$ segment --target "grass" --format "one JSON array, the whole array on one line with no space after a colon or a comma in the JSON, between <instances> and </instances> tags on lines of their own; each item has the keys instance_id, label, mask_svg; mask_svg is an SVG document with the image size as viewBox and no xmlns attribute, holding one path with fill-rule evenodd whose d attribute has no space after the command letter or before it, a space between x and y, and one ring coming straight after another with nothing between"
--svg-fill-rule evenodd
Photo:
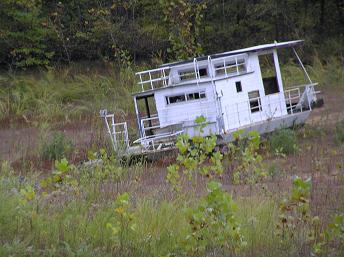
<instances>
[{"instance_id":1,"label":"grass","mask_svg":"<svg viewBox=\"0 0 344 257\"><path fill-rule=\"evenodd\" d=\"M81 75L72 75L68 74L64 75L63 72L47 71L49 72L42 72L37 75L20 75L4 74L0 76L0 120L23 120L27 122L41 121L54 122L60 121L65 122L69 122L73 120L80 120L88 116L97 115L100 109L107 108L112 111L121 110L126 114L131 107L131 103L126 100L130 98L130 93L134 84L133 78L128 76L129 71L112 76L106 76L97 74Z\"/></svg>"},{"instance_id":2,"label":"grass","mask_svg":"<svg viewBox=\"0 0 344 257\"><path fill-rule=\"evenodd\" d=\"M166 183L166 173L165 164L142 164L120 167L118 163L109 161L102 166L76 166L69 164L68 173L42 170L33 165L16 172L4 162L0 171L0 256L190 256L187 245L188 240L194 231L190 225L189 212L200 204L200 199L205 192L194 193L188 190L180 194L173 193L171 186ZM342 172L344 165L342 157L343 149L334 144L328 143L324 148L323 142L333 142L334 128L326 129L306 126L297 132L298 146L303 150L291 155L280 155L274 160L266 179L253 185L233 185L230 179L230 167L225 167L226 172L220 180L226 191L230 191L237 206L234 217L239 224L247 245L235 251L227 250L211 245L207 245L205 253L192 252L192 256L309 256L312 250L305 235L296 245L292 239L285 239L283 245L276 229L280 221L280 206L283 199L291 193L291 179L295 174L312 177L312 185L310 203L312 216L319 215L323 232L331 221L335 209L336 213L343 213L343 183ZM51 71L43 72L37 75L2 75L0 79L0 119L3 124L9 120L11 124L23 121L29 126L38 127L40 140L38 148L48 144L49 132L57 125L61 124L62 129L69 123L79 122L92 117L98 118L98 110L104 108L122 113L130 118L133 109L128 100L134 84L131 70L124 70L115 75L95 73L91 72L87 75L78 73L72 74L67 71ZM340 88L344 85L340 59L331 59L325 64L315 60L309 72L325 87L336 87ZM315 256L343 256L343 248L338 236ZM127 191L130 196L128 206L124 216L118 216L117 196ZM304 77L302 73L294 73L295 65L289 64L283 68L287 71L286 81L291 84ZM126 229L122 230L122 244L118 235L106 227L109 222L117 227L118 222ZM61 183L51 183L45 187L41 184L42 180L57 175L64 177ZM301 235L305 227L300 224L293 229ZM100 145L92 145L93 150L99 149ZM85 146L75 145L76 151ZM103 129L97 129L97 133L103 133ZM95 130L98 123L92 123ZM35 193L32 197L29 188ZM70 161L74 158L67 154ZM61 157L59 153L53 159ZM263 151L262 156L269 155ZM55 150L44 150L49 153ZM84 133L82 137L90 136ZM126 217L124 221L120 217Z\"/></svg>"}]
</instances>

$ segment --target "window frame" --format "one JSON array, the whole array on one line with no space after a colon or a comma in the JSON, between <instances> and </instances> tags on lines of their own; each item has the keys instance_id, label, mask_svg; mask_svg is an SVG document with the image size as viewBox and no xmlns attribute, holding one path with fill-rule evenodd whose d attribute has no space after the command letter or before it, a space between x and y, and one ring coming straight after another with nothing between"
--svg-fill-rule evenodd
<instances>
[{"instance_id":1,"label":"window frame","mask_svg":"<svg viewBox=\"0 0 344 257\"><path fill-rule=\"evenodd\" d=\"M206 94L206 90L198 90L200 91L195 91L182 93L178 94L170 95L166 95L165 97L165 101L167 106L177 104L191 102L195 101L199 101L207 98ZM170 98L173 97L183 97L184 99L183 101L173 102L171 104ZM194 98L190 98L190 94L194 96ZM198 98L197 99L196 94L198 94Z\"/></svg>"},{"instance_id":2,"label":"window frame","mask_svg":"<svg viewBox=\"0 0 344 257\"><path fill-rule=\"evenodd\" d=\"M248 92L249 103L250 109L251 114L253 114L257 112L261 112L263 109L262 107L260 94L259 90L255 90ZM252 94L256 93L257 91L258 95L259 96L250 98L250 94Z\"/></svg>"},{"instance_id":3,"label":"window frame","mask_svg":"<svg viewBox=\"0 0 344 257\"><path fill-rule=\"evenodd\" d=\"M236 81L235 84L237 93L239 93L243 92L242 85L241 81ZM241 90L238 90L238 88L239 86L240 88L239 89Z\"/></svg>"}]
</instances>

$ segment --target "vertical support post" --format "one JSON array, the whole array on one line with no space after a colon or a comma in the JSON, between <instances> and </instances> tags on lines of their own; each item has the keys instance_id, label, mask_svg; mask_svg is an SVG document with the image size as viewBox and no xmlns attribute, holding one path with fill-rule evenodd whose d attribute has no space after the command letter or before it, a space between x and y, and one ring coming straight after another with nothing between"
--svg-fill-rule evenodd
<instances>
[{"instance_id":1,"label":"vertical support post","mask_svg":"<svg viewBox=\"0 0 344 257\"><path fill-rule=\"evenodd\" d=\"M236 56L235 58L236 66L237 75L239 75L238 61Z\"/></svg>"},{"instance_id":2,"label":"vertical support post","mask_svg":"<svg viewBox=\"0 0 344 257\"><path fill-rule=\"evenodd\" d=\"M151 78L151 73L149 70L149 73L148 71L149 75L151 87L152 91L154 89L153 85L152 76Z\"/></svg>"},{"instance_id":3,"label":"vertical support post","mask_svg":"<svg viewBox=\"0 0 344 257\"><path fill-rule=\"evenodd\" d=\"M138 98L134 97L134 104L136 117L137 123L138 128L140 137L143 137L142 132L141 124L138 108L137 103L137 99Z\"/></svg>"},{"instance_id":4,"label":"vertical support post","mask_svg":"<svg viewBox=\"0 0 344 257\"><path fill-rule=\"evenodd\" d=\"M252 123L251 113L250 100L248 102L248 110L250 123Z\"/></svg>"},{"instance_id":5,"label":"vertical support post","mask_svg":"<svg viewBox=\"0 0 344 257\"><path fill-rule=\"evenodd\" d=\"M225 59L224 57L223 62L223 66L225 71L225 75L227 78L227 72Z\"/></svg>"},{"instance_id":6,"label":"vertical support post","mask_svg":"<svg viewBox=\"0 0 344 257\"><path fill-rule=\"evenodd\" d=\"M166 87L167 86L166 79L165 69L163 67L162 71L163 81L163 85Z\"/></svg>"},{"instance_id":7,"label":"vertical support post","mask_svg":"<svg viewBox=\"0 0 344 257\"><path fill-rule=\"evenodd\" d=\"M277 51L275 48L273 51L273 56L275 68L276 75L279 88L279 91L282 92L283 92L283 84L281 72L279 62Z\"/></svg>"},{"instance_id":8,"label":"vertical support post","mask_svg":"<svg viewBox=\"0 0 344 257\"><path fill-rule=\"evenodd\" d=\"M238 103L236 103L236 107L238 120L239 126L241 126L240 117L239 112Z\"/></svg>"},{"instance_id":9,"label":"vertical support post","mask_svg":"<svg viewBox=\"0 0 344 257\"><path fill-rule=\"evenodd\" d=\"M142 90L143 93L144 89L142 78L141 72L139 75L140 79L141 86Z\"/></svg>"},{"instance_id":10,"label":"vertical support post","mask_svg":"<svg viewBox=\"0 0 344 257\"><path fill-rule=\"evenodd\" d=\"M313 83L303 64L301 60L294 47L292 47L294 53L297 58L299 63L302 68L305 75L311 84Z\"/></svg>"},{"instance_id":11,"label":"vertical support post","mask_svg":"<svg viewBox=\"0 0 344 257\"><path fill-rule=\"evenodd\" d=\"M148 97L144 97L146 110L147 111L147 115L149 126L150 127L152 127L152 122L150 118L151 118L150 110L148 101ZM152 131L153 130L149 130L151 136L153 134Z\"/></svg>"}]
</instances>

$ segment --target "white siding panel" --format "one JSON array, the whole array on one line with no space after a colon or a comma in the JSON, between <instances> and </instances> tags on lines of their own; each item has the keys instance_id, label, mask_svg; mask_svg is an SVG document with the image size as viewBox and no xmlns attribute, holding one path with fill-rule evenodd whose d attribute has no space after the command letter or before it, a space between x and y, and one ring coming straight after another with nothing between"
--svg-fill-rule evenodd
<instances>
[{"instance_id":1,"label":"white siding panel","mask_svg":"<svg viewBox=\"0 0 344 257\"><path fill-rule=\"evenodd\" d=\"M287 114L286 108L284 102L284 94L282 91L276 94L265 96L264 88L259 63L258 54L254 53L249 55L248 64L252 72L245 75L235 77L222 80L216 81L216 89L219 95L221 95L221 106L222 106L225 129L226 130L234 129L251 123L281 116ZM261 98L262 111L251 113L249 103L248 92L258 90ZM242 92L237 92L235 82L241 81L242 88Z\"/></svg>"},{"instance_id":2,"label":"white siding panel","mask_svg":"<svg viewBox=\"0 0 344 257\"><path fill-rule=\"evenodd\" d=\"M191 85L175 87L169 87L162 90L157 91L155 94L156 105L158 113L161 127L163 127L174 124L182 123L186 123L193 122L197 116L203 115L209 121L216 121L216 112L214 99L212 85L209 83L203 83L198 86L196 85ZM205 91L206 94L206 98L171 104L168 105L166 102L166 96L170 96L175 95L186 93L198 92L199 91Z\"/></svg>"}]
</instances>

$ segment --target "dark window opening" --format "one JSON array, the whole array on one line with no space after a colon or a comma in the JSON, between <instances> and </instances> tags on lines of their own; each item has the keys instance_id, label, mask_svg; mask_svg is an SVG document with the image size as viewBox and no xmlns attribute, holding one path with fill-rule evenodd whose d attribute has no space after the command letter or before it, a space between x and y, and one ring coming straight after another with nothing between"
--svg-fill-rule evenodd
<instances>
[{"instance_id":1,"label":"dark window opening","mask_svg":"<svg viewBox=\"0 0 344 257\"><path fill-rule=\"evenodd\" d=\"M195 72L192 68L191 70L188 70L179 72L180 81L181 80L183 81L188 80L196 79Z\"/></svg>"},{"instance_id":2,"label":"dark window opening","mask_svg":"<svg viewBox=\"0 0 344 257\"><path fill-rule=\"evenodd\" d=\"M266 96L267 95L278 93L280 92L279 89L277 78L277 77L273 76L275 77L271 77L263 78L263 83Z\"/></svg>"},{"instance_id":3,"label":"dark window opening","mask_svg":"<svg viewBox=\"0 0 344 257\"><path fill-rule=\"evenodd\" d=\"M251 113L262 111L261 101L259 91L252 91L248 93L249 100Z\"/></svg>"},{"instance_id":4,"label":"dark window opening","mask_svg":"<svg viewBox=\"0 0 344 257\"><path fill-rule=\"evenodd\" d=\"M199 69L199 76L202 77L207 77L208 76L207 69L208 68L203 68Z\"/></svg>"},{"instance_id":5,"label":"dark window opening","mask_svg":"<svg viewBox=\"0 0 344 257\"><path fill-rule=\"evenodd\" d=\"M179 95L177 96L172 96L168 97L168 102L169 104L181 102L186 101L185 96L186 95Z\"/></svg>"},{"instance_id":6,"label":"dark window opening","mask_svg":"<svg viewBox=\"0 0 344 257\"><path fill-rule=\"evenodd\" d=\"M272 52L271 54L261 55L259 57L259 61L261 72L263 83L265 94L265 95L276 94L274 93L279 93L279 86L276 73L276 68Z\"/></svg>"},{"instance_id":7,"label":"dark window opening","mask_svg":"<svg viewBox=\"0 0 344 257\"><path fill-rule=\"evenodd\" d=\"M242 86L241 81L236 81L238 82L235 82L237 92L242 92Z\"/></svg>"},{"instance_id":8,"label":"dark window opening","mask_svg":"<svg viewBox=\"0 0 344 257\"><path fill-rule=\"evenodd\" d=\"M171 104L181 102L190 101L199 99L206 98L206 96L205 91L199 91L201 92L196 92L190 93L174 96L167 96L165 97L166 101L167 104Z\"/></svg>"}]
</instances>

